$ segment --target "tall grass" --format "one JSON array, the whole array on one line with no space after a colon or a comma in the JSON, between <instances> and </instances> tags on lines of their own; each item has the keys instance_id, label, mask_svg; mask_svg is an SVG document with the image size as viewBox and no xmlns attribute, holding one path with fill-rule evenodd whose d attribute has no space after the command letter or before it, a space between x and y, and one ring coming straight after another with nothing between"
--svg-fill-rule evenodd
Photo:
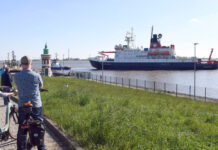
<instances>
[{"instance_id":1,"label":"tall grass","mask_svg":"<svg viewBox=\"0 0 218 150\"><path fill-rule=\"evenodd\" d=\"M55 77L57 78L43 78L45 88L49 89L49 93L42 93L43 107L44 114L45 114L53 120L66 132L87 149L113 149L117 150L124 149L199 149L204 149L213 150L218 149L218 104L195 101L185 98L180 98L162 94L160 93L149 93L151 92L106 85L99 83L71 78Z\"/></svg>"}]
</instances>

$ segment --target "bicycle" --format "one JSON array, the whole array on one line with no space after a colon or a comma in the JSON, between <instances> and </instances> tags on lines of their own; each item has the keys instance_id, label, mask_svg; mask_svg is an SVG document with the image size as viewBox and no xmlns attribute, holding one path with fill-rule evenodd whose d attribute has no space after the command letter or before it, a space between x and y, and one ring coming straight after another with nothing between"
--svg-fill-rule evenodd
<instances>
[{"instance_id":1,"label":"bicycle","mask_svg":"<svg viewBox=\"0 0 218 150\"><path fill-rule=\"evenodd\" d=\"M6 98L8 99L8 103L6 107L7 107L6 110L6 119L5 124L4 126L0 128L0 141L7 141L9 138L10 137L15 140L17 139L18 124L18 110L16 106L12 103L11 104L10 98ZM14 128L14 126L17 126L17 127Z\"/></svg>"},{"instance_id":2,"label":"bicycle","mask_svg":"<svg viewBox=\"0 0 218 150\"><path fill-rule=\"evenodd\" d=\"M42 142L40 138L40 137L44 137L45 132L45 128L44 124L42 120L33 118L32 115L32 108L33 106L29 100L28 102L23 104L22 108L23 110L26 114L26 118L23 122L21 126L21 129L27 130L27 141L26 148L27 150L31 150L33 147L38 145L38 143ZM31 128L35 127L34 126L38 125L41 127L37 127L42 129L34 132ZM49 91L45 89L44 89L40 89L40 92Z\"/></svg>"}]
</instances>

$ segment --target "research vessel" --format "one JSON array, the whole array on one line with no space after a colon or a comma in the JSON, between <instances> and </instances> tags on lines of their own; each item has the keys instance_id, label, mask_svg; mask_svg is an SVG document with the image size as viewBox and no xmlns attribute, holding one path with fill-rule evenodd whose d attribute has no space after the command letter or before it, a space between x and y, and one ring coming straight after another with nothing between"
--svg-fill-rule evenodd
<instances>
[{"instance_id":1,"label":"research vessel","mask_svg":"<svg viewBox=\"0 0 218 150\"><path fill-rule=\"evenodd\" d=\"M101 55L90 59L89 60L92 66L97 69L114 70L195 70L193 69L200 70L212 70L218 68L218 61L214 60L210 60L213 52L213 48L207 60L199 59L195 57L189 58L180 57L176 57L175 52L175 45L171 44L170 46L162 46L161 43L162 34L153 34L153 27L152 27L150 43L150 48L135 48L134 43L134 39L133 28L131 32L127 32L125 39L128 45L122 45L120 44L115 46L115 51L100 51L99 54ZM114 59L109 58L107 54L114 53L115 56Z\"/></svg>"}]
</instances>

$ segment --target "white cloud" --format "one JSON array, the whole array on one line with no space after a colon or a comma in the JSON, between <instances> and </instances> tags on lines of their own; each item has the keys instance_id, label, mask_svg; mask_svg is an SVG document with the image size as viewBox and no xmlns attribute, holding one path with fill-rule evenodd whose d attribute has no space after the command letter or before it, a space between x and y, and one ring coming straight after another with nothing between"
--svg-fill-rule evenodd
<instances>
[{"instance_id":1,"label":"white cloud","mask_svg":"<svg viewBox=\"0 0 218 150\"><path fill-rule=\"evenodd\" d=\"M193 18L188 21L191 23L200 23L199 19L195 18Z\"/></svg>"}]
</instances>

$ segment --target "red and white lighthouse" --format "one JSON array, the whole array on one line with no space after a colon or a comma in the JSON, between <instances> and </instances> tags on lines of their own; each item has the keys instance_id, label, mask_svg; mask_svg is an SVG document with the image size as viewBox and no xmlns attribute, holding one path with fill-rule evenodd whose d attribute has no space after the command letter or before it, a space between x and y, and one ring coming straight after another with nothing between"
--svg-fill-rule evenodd
<instances>
[{"instance_id":1,"label":"red and white lighthouse","mask_svg":"<svg viewBox=\"0 0 218 150\"><path fill-rule=\"evenodd\" d=\"M51 55L49 53L49 49L47 48L47 44L46 42L45 47L43 50L43 54L41 54L42 64L42 76L50 76L48 77L52 76L51 65Z\"/></svg>"}]
</instances>

